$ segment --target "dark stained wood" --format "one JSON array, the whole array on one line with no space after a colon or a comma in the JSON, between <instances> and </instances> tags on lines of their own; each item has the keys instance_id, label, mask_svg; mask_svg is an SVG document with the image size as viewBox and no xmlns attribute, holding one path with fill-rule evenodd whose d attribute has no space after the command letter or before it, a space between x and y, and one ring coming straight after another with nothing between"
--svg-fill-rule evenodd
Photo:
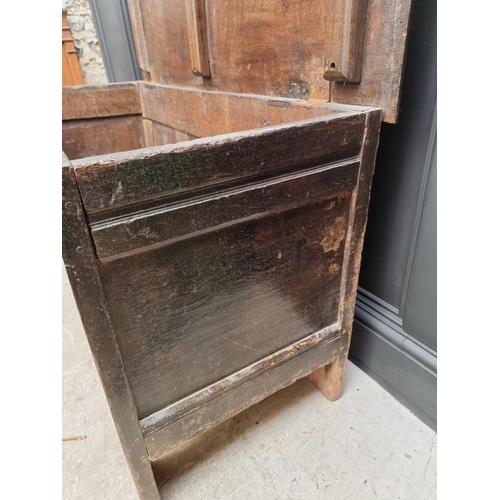
<instances>
[{"instance_id":1,"label":"dark stained wood","mask_svg":"<svg viewBox=\"0 0 500 500\"><path fill-rule=\"evenodd\" d=\"M381 111L336 107L326 106L315 111L321 116L286 124L294 105L304 114L309 108L282 99L277 106L259 98L259 104L276 109L279 125L172 145L77 160L68 169L78 185L86 242L94 264L85 264L73 253L64 253L69 266L95 266L98 289L77 277L71 285L82 290L82 307L94 307L87 294L102 302L110 329L99 325L99 337L90 312L81 314L93 353L100 359L103 385L109 386L115 376L126 381L125 401L118 400L112 388L107 388L114 417L123 427L121 438L142 498L157 498L144 491L155 488L149 461L307 374L330 398L339 395L347 353L362 239ZM146 144L184 132L140 116L120 116L109 120L138 118ZM128 441L139 427L141 438L134 438L134 446L146 446L141 460ZM102 341L113 348L111 359L102 349ZM109 119L82 119L81 123Z\"/></svg>"},{"instance_id":2,"label":"dark stained wood","mask_svg":"<svg viewBox=\"0 0 500 500\"><path fill-rule=\"evenodd\" d=\"M271 215L261 219L247 221L206 233L198 233L189 238L117 259L103 261L103 286L127 375L137 405L139 418L143 418L194 392L231 374L337 321L345 238L351 197L348 190L325 201Z\"/></svg>"},{"instance_id":3,"label":"dark stained wood","mask_svg":"<svg viewBox=\"0 0 500 500\"><path fill-rule=\"evenodd\" d=\"M361 148L365 119L365 115L352 113L333 115L305 122L265 128L241 134L194 140L190 143L152 148L146 151L102 157L95 160L83 160L75 162L77 177L86 209L93 220L103 218L96 216L112 209L129 206L131 210L136 210L138 202L166 200L210 188L217 189L223 184L229 187L237 183L284 171L306 167L311 164L326 163L357 156ZM297 143L304 146L297 149Z\"/></svg>"},{"instance_id":4,"label":"dark stained wood","mask_svg":"<svg viewBox=\"0 0 500 500\"><path fill-rule=\"evenodd\" d=\"M79 120L89 118L93 118L115 116L141 114L142 112L137 83L119 83L94 86L63 87L62 92L62 120Z\"/></svg>"},{"instance_id":5,"label":"dark stained wood","mask_svg":"<svg viewBox=\"0 0 500 500\"><path fill-rule=\"evenodd\" d=\"M185 0L187 19L188 39L191 59L192 71L195 76L210 77L210 72L208 42L208 29L206 15L205 0Z\"/></svg>"},{"instance_id":6,"label":"dark stained wood","mask_svg":"<svg viewBox=\"0 0 500 500\"><path fill-rule=\"evenodd\" d=\"M251 221L276 213L310 204L315 201L331 198L332 194L341 189L354 186L357 180L359 163L355 161L334 164L254 183L246 183L243 187L227 190L218 191L210 195L192 198L185 202L164 205L157 208L134 213L118 219L114 219L92 225L92 233L99 257L104 259L133 251L174 241L176 242L199 233L207 234L211 230L221 229L240 223L244 220Z\"/></svg>"},{"instance_id":7,"label":"dark stained wood","mask_svg":"<svg viewBox=\"0 0 500 500\"><path fill-rule=\"evenodd\" d=\"M62 123L62 148L71 160L92 156L100 155L141 148L145 146L144 133L142 119L139 115L131 116L122 116L81 120L71 120Z\"/></svg>"},{"instance_id":8,"label":"dark stained wood","mask_svg":"<svg viewBox=\"0 0 500 500\"><path fill-rule=\"evenodd\" d=\"M238 374L225 380L227 386L223 388L211 387L213 393L204 398L202 404L196 408L196 413L191 406L176 412L175 416L161 420L148 428L146 420L141 421L144 431L145 440L151 460L155 460L184 441L209 430L224 421L279 390L308 375L312 370L337 356L340 343L338 333L334 330L325 332L318 342L313 342L311 338L295 343L288 349L281 351L267 364L267 358L261 362L265 369L254 376L248 375L242 380L237 380L238 375L243 376L247 373ZM157 415L160 419L163 415Z\"/></svg>"},{"instance_id":9,"label":"dark stained wood","mask_svg":"<svg viewBox=\"0 0 500 500\"><path fill-rule=\"evenodd\" d=\"M324 76L326 80L332 81L356 83L360 83L364 48L368 5L368 0L345 0L341 2L333 2L335 8L329 10L328 15L329 20L328 24L326 50L328 54L326 61L326 70Z\"/></svg>"},{"instance_id":10,"label":"dark stained wood","mask_svg":"<svg viewBox=\"0 0 500 500\"><path fill-rule=\"evenodd\" d=\"M63 190L62 203L63 257L66 266L67 273L85 330L98 372L102 382L120 440L131 472L140 496L142 500L160 500L150 463L146 458L148 454L137 418L137 413L114 334L102 289L98 262L93 251L93 247L74 173L71 163L63 155L62 172L62 186Z\"/></svg>"},{"instance_id":11,"label":"dark stained wood","mask_svg":"<svg viewBox=\"0 0 500 500\"><path fill-rule=\"evenodd\" d=\"M171 420L176 419L180 416L188 414L200 403L204 404L226 392L234 390L251 379L290 361L294 358L323 343L338 340L340 336L340 321L333 324L290 345L234 373L227 377L207 386L201 390L193 393L150 415L140 421L141 428L146 436L155 432L160 428L168 424Z\"/></svg>"},{"instance_id":12,"label":"dark stained wood","mask_svg":"<svg viewBox=\"0 0 500 500\"><path fill-rule=\"evenodd\" d=\"M381 118L380 110L376 110L372 113L368 114L358 182L351 201L351 219L349 223L349 230L347 246L349 250L346 254L346 264L344 268L345 277L341 293L342 299L341 309L342 321L342 328L339 355L328 364L312 373L310 378L328 399L335 400L339 398L342 392L348 353L351 337L354 314L357 286L365 231L368 213L371 186L379 137Z\"/></svg>"},{"instance_id":13,"label":"dark stained wood","mask_svg":"<svg viewBox=\"0 0 500 500\"><path fill-rule=\"evenodd\" d=\"M63 148L77 160L63 162L63 255L89 342L141 500L159 499L150 463L185 440L207 430L299 378L308 376L330 400L340 396L349 346L364 231L381 119L396 121L410 0L359 1L349 0L232 2L228 0L128 0L138 56L145 82L63 90Z\"/></svg>"}]
</instances>

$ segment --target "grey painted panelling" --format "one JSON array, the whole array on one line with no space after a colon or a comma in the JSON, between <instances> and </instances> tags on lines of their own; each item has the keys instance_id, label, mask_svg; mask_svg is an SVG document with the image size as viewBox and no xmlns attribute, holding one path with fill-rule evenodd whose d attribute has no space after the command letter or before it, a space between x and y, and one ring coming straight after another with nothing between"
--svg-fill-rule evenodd
<instances>
[{"instance_id":1,"label":"grey painted panelling","mask_svg":"<svg viewBox=\"0 0 500 500\"><path fill-rule=\"evenodd\" d=\"M395 125L383 125L375 173L360 276L358 298L350 354L352 360L365 370L431 427L436 428L436 388L437 384L436 325L436 118L436 0L413 0L413 4L399 123Z\"/></svg>"},{"instance_id":2,"label":"grey painted panelling","mask_svg":"<svg viewBox=\"0 0 500 500\"><path fill-rule=\"evenodd\" d=\"M405 351L396 348L376 332L357 320L355 320L354 326L356 333L356 340L351 347L351 360L376 380L432 429L437 430L437 409L436 405L437 397L437 379L435 374L426 367L409 357Z\"/></svg>"},{"instance_id":3,"label":"grey painted panelling","mask_svg":"<svg viewBox=\"0 0 500 500\"><path fill-rule=\"evenodd\" d=\"M437 94L436 71L436 0L414 0L410 25L407 58L402 91L401 110L398 125L383 124L374 178L360 277L360 286L398 309L401 305L420 191L429 142L431 137Z\"/></svg>"},{"instance_id":4,"label":"grey painted panelling","mask_svg":"<svg viewBox=\"0 0 500 500\"><path fill-rule=\"evenodd\" d=\"M424 344L410 336L403 330L401 317L394 313L393 307L360 288L356 305L356 316L350 354L352 360L373 377L432 428L436 429L437 358L435 352Z\"/></svg>"},{"instance_id":5,"label":"grey painted panelling","mask_svg":"<svg viewBox=\"0 0 500 500\"><path fill-rule=\"evenodd\" d=\"M109 82L120 82L137 80L141 78L139 69L137 65L135 48L131 31L128 11L126 0L90 0L93 16L108 78Z\"/></svg>"},{"instance_id":6,"label":"grey painted panelling","mask_svg":"<svg viewBox=\"0 0 500 500\"><path fill-rule=\"evenodd\" d=\"M426 189L421 221L416 245L411 279L403 316L403 323L406 332L426 345L433 350L437 352L437 288L436 284L437 268L437 185L436 162L436 150L434 147L429 176L429 181Z\"/></svg>"}]
</instances>

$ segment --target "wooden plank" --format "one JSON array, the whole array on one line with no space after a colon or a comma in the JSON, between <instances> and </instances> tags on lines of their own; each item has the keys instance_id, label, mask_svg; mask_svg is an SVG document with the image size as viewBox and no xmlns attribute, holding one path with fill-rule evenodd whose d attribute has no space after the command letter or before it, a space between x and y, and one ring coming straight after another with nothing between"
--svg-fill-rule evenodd
<instances>
[{"instance_id":1,"label":"wooden plank","mask_svg":"<svg viewBox=\"0 0 500 500\"><path fill-rule=\"evenodd\" d=\"M289 347L295 351L295 355L286 357L290 350L285 350L276 354L283 360L274 359L264 372L259 372L254 376L247 376L242 379L242 383L233 382L239 374L230 377L225 381L229 386L223 390L215 390L211 397L203 397L203 403L176 413L171 418L167 418L149 429L145 429L145 440L151 460L155 460L185 441L211 429L217 425L267 397L277 391L292 384L297 380L306 376L317 367L336 356L339 348L339 337L336 329L326 331L325 339L320 336L324 333L319 331L320 342L313 343L310 338ZM268 360L262 360L263 366ZM254 367L249 367L249 372Z\"/></svg>"},{"instance_id":2,"label":"wooden plank","mask_svg":"<svg viewBox=\"0 0 500 500\"><path fill-rule=\"evenodd\" d=\"M215 230L248 220L255 220L260 217L265 217L278 211L288 210L329 198L340 189L351 187L356 183L359 164L356 160L334 164L254 183L247 183L244 187L220 191L207 196L194 198L180 204L168 205L99 223L92 227L92 234L100 260L140 249L146 249L153 245L165 244L170 241L177 241L200 232L207 234L208 230Z\"/></svg>"},{"instance_id":3,"label":"wooden plank","mask_svg":"<svg viewBox=\"0 0 500 500\"><path fill-rule=\"evenodd\" d=\"M141 116L122 116L71 121L63 122L62 129L62 149L70 159L84 158L92 156L142 148L145 144L143 126Z\"/></svg>"},{"instance_id":4,"label":"wooden plank","mask_svg":"<svg viewBox=\"0 0 500 500\"><path fill-rule=\"evenodd\" d=\"M150 69L149 56L146 44L146 39L141 4L140 0L127 0L128 9L130 18L137 58L139 68L141 69L143 80L150 81Z\"/></svg>"},{"instance_id":5,"label":"wooden plank","mask_svg":"<svg viewBox=\"0 0 500 500\"><path fill-rule=\"evenodd\" d=\"M362 75L361 82L357 85L336 82L331 85L330 101L349 104L361 104L383 109L383 121L396 124L399 110L400 94L401 93L411 0L385 0L381 2L370 2L367 16L366 39L362 67Z\"/></svg>"},{"instance_id":6,"label":"wooden plank","mask_svg":"<svg viewBox=\"0 0 500 500\"><path fill-rule=\"evenodd\" d=\"M184 131L197 137L206 137L271 126L344 112L347 109L330 104L314 105L291 99L280 99L261 96L198 90L159 85L140 85L144 117L175 129Z\"/></svg>"},{"instance_id":7,"label":"wooden plank","mask_svg":"<svg viewBox=\"0 0 500 500\"><path fill-rule=\"evenodd\" d=\"M152 124L154 123L150 120L147 120L143 119L144 139L146 148L147 147L151 147L156 145L154 133Z\"/></svg>"},{"instance_id":8,"label":"wooden plank","mask_svg":"<svg viewBox=\"0 0 500 500\"><path fill-rule=\"evenodd\" d=\"M351 217L346 246L348 250L345 255L344 272L341 291L342 301L341 307L342 327L339 355L330 363L312 373L309 377L329 400L335 400L339 398L342 392L354 316L355 304L363 244L368 212L371 186L379 138L381 119L381 110L374 110L367 115L366 130L361 158L361 166L359 173L357 187L354 191L351 202Z\"/></svg>"},{"instance_id":9,"label":"wooden plank","mask_svg":"<svg viewBox=\"0 0 500 500\"><path fill-rule=\"evenodd\" d=\"M93 246L87 225L85 215L71 163L63 155L62 182L63 191L62 202L63 255L68 276L100 378L108 401L116 428L130 469L141 499L150 500L160 499L137 416L137 412L124 369L100 282L99 266L93 251Z\"/></svg>"},{"instance_id":10,"label":"wooden plank","mask_svg":"<svg viewBox=\"0 0 500 500\"><path fill-rule=\"evenodd\" d=\"M263 218L243 220L236 224L213 231L196 233L182 240L132 253L121 258L102 261L102 284L125 368L138 410L139 418L143 418L281 349L335 323L338 317L344 249L350 205L350 190L344 188L323 201L311 200L308 205L280 210L280 200L276 200L277 211ZM306 191L297 189L298 193L290 193L296 198ZM171 224L168 215L163 223Z\"/></svg>"},{"instance_id":11,"label":"wooden plank","mask_svg":"<svg viewBox=\"0 0 500 500\"><path fill-rule=\"evenodd\" d=\"M252 379L263 374L269 369L273 369L297 356L304 354L308 350L329 340L339 338L340 328L340 322L336 323L310 335L234 373L229 376L194 393L156 412L140 421L141 428L145 436L150 435L173 420L176 420L182 416L195 411L209 401L226 392L231 391Z\"/></svg>"},{"instance_id":12,"label":"wooden plank","mask_svg":"<svg viewBox=\"0 0 500 500\"><path fill-rule=\"evenodd\" d=\"M345 0L340 2L333 2L334 8L330 9L328 13L329 18L326 47L327 53L325 79L332 81L356 83L360 83L364 48L368 5L368 0Z\"/></svg>"},{"instance_id":13,"label":"wooden plank","mask_svg":"<svg viewBox=\"0 0 500 500\"><path fill-rule=\"evenodd\" d=\"M129 4L133 6L142 18L143 30L134 30L134 36L138 35L145 38L139 42L147 52L148 74L145 80L157 83L174 83L189 86L195 86L199 80L206 82L193 74L189 48L186 7L185 0L128 0ZM132 17L140 17L131 14Z\"/></svg>"},{"instance_id":14,"label":"wooden plank","mask_svg":"<svg viewBox=\"0 0 500 500\"><path fill-rule=\"evenodd\" d=\"M145 142L147 146L159 146L169 144L175 144L179 142L190 141L188 140L196 139L197 137L180 130L175 129L166 125L148 119L144 119L144 127L149 135L149 139Z\"/></svg>"},{"instance_id":15,"label":"wooden plank","mask_svg":"<svg viewBox=\"0 0 500 500\"><path fill-rule=\"evenodd\" d=\"M171 145L153 148L143 151L104 157L93 160L79 160L75 161L76 173L86 209L90 216L104 214L111 209L128 206L133 210L140 210L139 202L165 200L200 190L217 189L223 184L228 187L252 177L264 176L285 169L289 171L311 165L331 162L357 156L360 151L365 119L363 114L331 115L301 123L296 123L207 139L194 140L187 144ZM299 143L308 147L296 147Z\"/></svg>"},{"instance_id":16,"label":"wooden plank","mask_svg":"<svg viewBox=\"0 0 500 500\"><path fill-rule=\"evenodd\" d=\"M198 76L209 77L210 73L207 26L206 12L205 7L205 0L185 0L187 19L187 25L189 46L193 75Z\"/></svg>"},{"instance_id":17,"label":"wooden plank","mask_svg":"<svg viewBox=\"0 0 500 500\"><path fill-rule=\"evenodd\" d=\"M140 100L137 85L133 83L122 83L91 86L63 87L62 92L62 107L63 111L62 120L76 120L92 118L127 115L141 114L142 112Z\"/></svg>"}]
</instances>

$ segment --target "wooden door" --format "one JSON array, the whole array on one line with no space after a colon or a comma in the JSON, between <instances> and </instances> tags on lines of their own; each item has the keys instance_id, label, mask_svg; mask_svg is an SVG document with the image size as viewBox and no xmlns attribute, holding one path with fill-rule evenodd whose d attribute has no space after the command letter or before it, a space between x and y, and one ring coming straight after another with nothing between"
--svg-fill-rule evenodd
<instances>
[{"instance_id":1,"label":"wooden door","mask_svg":"<svg viewBox=\"0 0 500 500\"><path fill-rule=\"evenodd\" d=\"M67 12L63 10L62 13L62 86L68 86L81 85L84 83L80 68L77 52L75 48L71 32L67 18Z\"/></svg>"}]
</instances>

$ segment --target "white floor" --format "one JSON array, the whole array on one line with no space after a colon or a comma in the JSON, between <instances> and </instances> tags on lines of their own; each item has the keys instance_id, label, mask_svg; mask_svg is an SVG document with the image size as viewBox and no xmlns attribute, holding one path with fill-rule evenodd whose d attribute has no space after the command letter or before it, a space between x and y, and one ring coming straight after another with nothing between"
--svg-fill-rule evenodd
<instances>
[{"instance_id":1,"label":"white floor","mask_svg":"<svg viewBox=\"0 0 500 500\"><path fill-rule=\"evenodd\" d=\"M436 434L402 406L382 388L353 364L349 364L345 389L342 398L334 403L327 401L310 382L302 380L270 397L208 433L188 442L181 450L164 458L158 466L163 482L160 490L163 499L184 500L349 500L381 499L431 500L436 498ZM121 449L100 383L86 340L67 278L63 275L63 499L68 500L83 499L130 500L138 498Z\"/></svg>"}]
</instances>

